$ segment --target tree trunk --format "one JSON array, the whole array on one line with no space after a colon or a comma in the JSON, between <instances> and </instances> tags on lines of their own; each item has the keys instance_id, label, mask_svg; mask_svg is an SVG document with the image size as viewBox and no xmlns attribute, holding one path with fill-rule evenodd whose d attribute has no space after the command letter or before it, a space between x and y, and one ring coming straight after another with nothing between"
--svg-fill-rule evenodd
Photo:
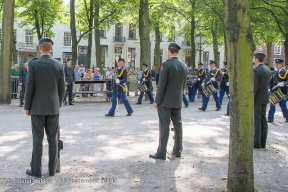
<instances>
[{"instance_id":1,"label":"tree trunk","mask_svg":"<svg viewBox=\"0 0 288 192\"><path fill-rule=\"evenodd\" d=\"M228 48L227 44L226 39L225 41L226 37L225 28L224 30L224 44L225 58L224 58L226 62L228 60L227 56L228 50L227 46Z\"/></svg>"},{"instance_id":2,"label":"tree trunk","mask_svg":"<svg viewBox=\"0 0 288 192\"><path fill-rule=\"evenodd\" d=\"M89 18L87 18L89 22L88 28L90 32L88 34L88 42L87 57L87 66L88 64L87 68L90 68L91 66L91 60L92 44L92 35L93 19L93 0L90 0L89 14L87 13L89 16Z\"/></svg>"},{"instance_id":3,"label":"tree trunk","mask_svg":"<svg viewBox=\"0 0 288 192\"><path fill-rule=\"evenodd\" d=\"M11 34L13 34L14 16L14 10L15 0L5 0L4 2L2 24L2 38L1 53L0 74L0 104L10 104L11 102L11 69L12 55L11 51L12 49L12 45L11 40L12 42ZM14 43L14 38L13 41Z\"/></svg>"},{"instance_id":4,"label":"tree trunk","mask_svg":"<svg viewBox=\"0 0 288 192\"><path fill-rule=\"evenodd\" d=\"M12 61L15 65L16 64L18 63L17 52L15 43L15 39L14 35L10 37L12 38L11 41L11 49Z\"/></svg>"},{"instance_id":5,"label":"tree trunk","mask_svg":"<svg viewBox=\"0 0 288 192\"><path fill-rule=\"evenodd\" d=\"M196 57L196 53L195 38L194 40L195 34L195 0L193 0L192 4L191 5L192 9L191 16L191 29L190 33L191 41L191 58L190 60L192 68L196 68L196 63L195 59Z\"/></svg>"},{"instance_id":6,"label":"tree trunk","mask_svg":"<svg viewBox=\"0 0 288 192\"><path fill-rule=\"evenodd\" d=\"M96 27L94 31L95 46L96 50L96 63L97 69L98 67L101 71L101 75L103 71L101 60L101 49L100 38L100 34L99 27ZM94 26L99 26L100 11L100 7L97 3L95 6L95 13Z\"/></svg>"},{"instance_id":7,"label":"tree trunk","mask_svg":"<svg viewBox=\"0 0 288 192\"><path fill-rule=\"evenodd\" d=\"M155 61L156 69L158 70L160 67L160 53L161 55L160 51L161 35L159 28L159 26L158 26L156 27L155 28L155 51L154 49L155 53Z\"/></svg>"},{"instance_id":8,"label":"tree trunk","mask_svg":"<svg viewBox=\"0 0 288 192\"><path fill-rule=\"evenodd\" d=\"M217 64L216 65L218 69L220 66L220 61L218 52L219 52L218 46L218 42L217 35L216 31L211 31L212 33L213 42L213 46L214 60Z\"/></svg>"},{"instance_id":9,"label":"tree trunk","mask_svg":"<svg viewBox=\"0 0 288 192\"><path fill-rule=\"evenodd\" d=\"M72 61L71 65L74 66L76 65L78 56L77 55L77 51L78 51L77 49L78 45L76 29L75 16L75 0L70 0L70 26L72 41Z\"/></svg>"},{"instance_id":10,"label":"tree trunk","mask_svg":"<svg viewBox=\"0 0 288 192\"><path fill-rule=\"evenodd\" d=\"M229 63L230 95L231 95L230 100L231 104L230 111L230 134L229 155L228 176L227 185L228 191L232 192L237 191L254 192L254 179L253 156L253 141L254 119L254 98L253 81L253 72L251 64L251 60L255 47L250 26L250 20L248 0L225 0L225 8L224 12L225 16L225 26L226 40L228 48L228 58L227 62Z\"/></svg>"},{"instance_id":11,"label":"tree trunk","mask_svg":"<svg viewBox=\"0 0 288 192\"><path fill-rule=\"evenodd\" d=\"M285 56L285 63L288 63L288 33L286 33L285 36L284 46Z\"/></svg>"},{"instance_id":12,"label":"tree trunk","mask_svg":"<svg viewBox=\"0 0 288 192\"><path fill-rule=\"evenodd\" d=\"M267 45L267 62L269 65L269 67L272 67L273 66L272 55L272 49L273 45L272 42L268 42Z\"/></svg>"},{"instance_id":13,"label":"tree trunk","mask_svg":"<svg viewBox=\"0 0 288 192\"><path fill-rule=\"evenodd\" d=\"M140 0L139 19L139 27L140 45L140 53L141 51L140 58L140 65L141 67L142 63L147 63L151 68L151 51L150 32L149 15L148 0Z\"/></svg>"}]
</instances>

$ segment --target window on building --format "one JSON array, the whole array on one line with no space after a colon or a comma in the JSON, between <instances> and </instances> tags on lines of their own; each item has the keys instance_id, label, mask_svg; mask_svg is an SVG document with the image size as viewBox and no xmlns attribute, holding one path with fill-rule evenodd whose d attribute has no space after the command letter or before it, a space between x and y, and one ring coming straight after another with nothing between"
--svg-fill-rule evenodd
<instances>
[{"instance_id":1,"label":"window on building","mask_svg":"<svg viewBox=\"0 0 288 192\"><path fill-rule=\"evenodd\" d=\"M274 46L274 55L281 55L281 47L279 46Z\"/></svg>"},{"instance_id":2,"label":"window on building","mask_svg":"<svg viewBox=\"0 0 288 192\"><path fill-rule=\"evenodd\" d=\"M184 50L185 59L185 63L186 63L188 67L191 66L191 50Z\"/></svg>"},{"instance_id":3,"label":"window on building","mask_svg":"<svg viewBox=\"0 0 288 192\"><path fill-rule=\"evenodd\" d=\"M63 52L62 55L63 64L67 64L67 59L72 59L72 52Z\"/></svg>"},{"instance_id":4,"label":"window on building","mask_svg":"<svg viewBox=\"0 0 288 192\"><path fill-rule=\"evenodd\" d=\"M108 48L108 46L106 45L101 45L101 62L103 69L106 65L105 66L106 57L106 52Z\"/></svg>"},{"instance_id":5,"label":"window on building","mask_svg":"<svg viewBox=\"0 0 288 192\"><path fill-rule=\"evenodd\" d=\"M136 25L134 24L129 24L129 39L136 39Z\"/></svg>"},{"instance_id":6,"label":"window on building","mask_svg":"<svg viewBox=\"0 0 288 192\"><path fill-rule=\"evenodd\" d=\"M123 26L121 25L115 25L115 36L118 37L122 37L123 35Z\"/></svg>"},{"instance_id":7,"label":"window on building","mask_svg":"<svg viewBox=\"0 0 288 192\"><path fill-rule=\"evenodd\" d=\"M71 36L71 32L64 32L64 43L63 41L64 45L65 46L71 46L72 42Z\"/></svg>"},{"instance_id":8,"label":"window on building","mask_svg":"<svg viewBox=\"0 0 288 192\"><path fill-rule=\"evenodd\" d=\"M163 53L163 49L160 49L160 65L162 63ZM154 65L156 65L156 61L155 52L155 48L154 50Z\"/></svg>"},{"instance_id":9,"label":"window on building","mask_svg":"<svg viewBox=\"0 0 288 192\"><path fill-rule=\"evenodd\" d=\"M208 67L209 59L209 51L204 51L203 54L203 61L204 69Z\"/></svg>"},{"instance_id":10,"label":"window on building","mask_svg":"<svg viewBox=\"0 0 288 192\"><path fill-rule=\"evenodd\" d=\"M31 30L25 30L25 43L28 45L32 45L33 43L33 31Z\"/></svg>"},{"instance_id":11,"label":"window on building","mask_svg":"<svg viewBox=\"0 0 288 192\"><path fill-rule=\"evenodd\" d=\"M136 51L135 50L137 49L133 48L128 48L127 62L129 67L134 69L135 65L135 60L136 54L135 56Z\"/></svg>"},{"instance_id":12,"label":"window on building","mask_svg":"<svg viewBox=\"0 0 288 192\"><path fill-rule=\"evenodd\" d=\"M115 54L122 54L122 47L115 47Z\"/></svg>"},{"instance_id":13,"label":"window on building","mask_svg":"<svg viewBox=\"0 0 288 192\"><path fill-rule=\"evenodd\" d=\"M106 38L106 29L99 29L99 32L100 38Z\"/></svg>"},{"instance_id":14,"label":"window on building","mask_svg":"<svg viewBox=\"0 0 288 192\"><path fill-rule=\"evenodd\" d=\"M14 29L13 31L15 44L17 44L17 29Z\"/></svg>"}]
</instances>

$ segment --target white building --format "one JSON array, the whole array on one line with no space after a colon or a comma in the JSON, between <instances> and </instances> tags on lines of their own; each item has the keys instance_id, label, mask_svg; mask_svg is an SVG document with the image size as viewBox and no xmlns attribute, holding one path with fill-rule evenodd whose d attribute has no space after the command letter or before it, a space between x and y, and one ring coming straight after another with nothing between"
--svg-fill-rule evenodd
<instances>
[{"instance_id":1,"label":"white building","mask_svg":"<svg viewBox=\"0 0 288 192\"><path fill-rule=\"evenodd\" d=\"M115 66L116 57L126 59L126 65L133 68L135 62L135 67L140 66L140 41L138 29L134 29L128 24L126 24L121 26L115 25L109 29L101 30L101 57L103 68L111 67ZM16 48L18 55L19 64L22 65L24 60L30 60L37 56L36 49L38 42L35 32L31 31L32 27L20 28L17 21L15 19L14 28L14 34L16 38ZM70 26L58 23L57 23L52 30L56 36L52 38L54 42L54 49L52 54L54 58L59 60L64 63L66 63L66 59L71 57L71 47L72 43L71 39ZM189 65L191 60L190 55L191 51L191 47L183 37L178 37L174 40L169 40L163 34L161 45L160 43L161 55L160 61L162 62L168 58L168 52L167 50L169 43L174 42L178 43L181 47L179 58ZM87 57L86 57L88 41L82 38L78 46L78 64L87 64ZM207 68L208 64L208 61L214 59L213 48L205 45L201 60ZM151 34L151 64L154 64L154 53L155 41L154 34ZM96 64L94 36L93 36L91 66ZM224 61L224 48L222 47L219 52L220 60L220 68L222 65L222 61ZM196 64L199 60L199 52L197 49L195 58Z\"/></svg>"}]
</instances>

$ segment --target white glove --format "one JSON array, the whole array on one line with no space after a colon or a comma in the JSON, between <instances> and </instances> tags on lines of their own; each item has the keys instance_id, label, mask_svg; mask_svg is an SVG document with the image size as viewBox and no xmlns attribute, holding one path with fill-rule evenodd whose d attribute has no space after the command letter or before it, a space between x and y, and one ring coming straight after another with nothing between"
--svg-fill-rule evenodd
<instances>
[{"instance_id":1,"label":"white glove","mask_svg":"<svg viewBox=\"0 0 288 192\"><path fill-rule=\"evenodd\" d=\"M214 81L216 81L214 76L213 78L212 76L211 80Z\"/></svg>"},{"instance_id":2,"label":"white glove","mask_svg":"<svg viewBox=\"0 0 288 192\"><path fill-rule=\"evenodd\" d=\"M226 74L224 73L226 72L222 72L222 75Z\"/></svg>"},{"instance_id":3,"label":"white glove","mask_svg":"<svg viewBox=\"0 0 288 192\"><path fill-rule=\"evenodd\" d=\"M138 81L138 84L142 83L140 82L142 81Z\"/></svg>"},{"instance_id":4,"label":"white glove","mask_svg":"<svg viewBox=\"0 0 288 192\"><path fill-rule=\"evenodd\" d=\"M204 87L205 85L205 83L202 83L201 86Z\"/></svg>"},{"instance_id":5,"label":"white glove","mask_svg":"<svg viewBox=\"0 0 288 192\"><path fill-rule=\"evenodd\" d=\"M229 82L228 83L227 81L226 86L229 86Z\"/></svg>"},{"instance_id":6,"label":"white glove","mask_svg":"<svg viewBox=\"0 0 288 192\"><path fill-rule=\"evenodd\" d=\"M284 87L284 82L281 82L276 85L279 87Z\"/></svg>"},{"instance_id":7,"label":"white glove","mask_svg":"<svg viewBox=\"0 0 288 192\"><path fill-rule=\"evenodd\" d=\"M201 79L199 78L196 80L201 81Z\"/></svg>"},{"instance_id":8,"label":"white glove","mask_svg":"<svg viewBox=\"0 0 288 192\"><path fill-rule=\"evenodd\" d=\"M116 79L116 84L119 84L120 82L120 80L118 79Z\"/></svg>"},{"instance_id":9,"label":"white glove","mask_svg":"<svg viewBox=\"0 0 288 192\"><path fill-rule=\"evenodd\" d=\"M146 81L145 77L144 79L143 77L143 81Z\"/></svg>"},{"instance_id":10,"label":"white glove","mask_svg":"<svg viewBox=\"0 0 288 192\"><path fill-rule=\"evenodd\" d=\"M268 94L270 91L270 89L268 89Z\"/></svg>"}]
</instances>

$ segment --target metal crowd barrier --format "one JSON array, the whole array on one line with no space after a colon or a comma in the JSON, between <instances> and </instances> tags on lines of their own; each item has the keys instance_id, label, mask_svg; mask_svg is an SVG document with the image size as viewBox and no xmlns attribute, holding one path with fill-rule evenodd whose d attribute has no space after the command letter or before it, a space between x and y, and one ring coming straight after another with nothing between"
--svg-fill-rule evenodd
<instances>
[{"instance_id":1,"label":"metal crowd barrier","mask_svg":"<svg viewBox=\"0 0 288 192\"><path fill-rule=\"evenodd\" d=\"M18 94L20 91L20 89L18 89L19 83L19 79L13 79L15 78L11 79L11 98L13 99L18 98Z\"/></svg>"}]
</instances>

